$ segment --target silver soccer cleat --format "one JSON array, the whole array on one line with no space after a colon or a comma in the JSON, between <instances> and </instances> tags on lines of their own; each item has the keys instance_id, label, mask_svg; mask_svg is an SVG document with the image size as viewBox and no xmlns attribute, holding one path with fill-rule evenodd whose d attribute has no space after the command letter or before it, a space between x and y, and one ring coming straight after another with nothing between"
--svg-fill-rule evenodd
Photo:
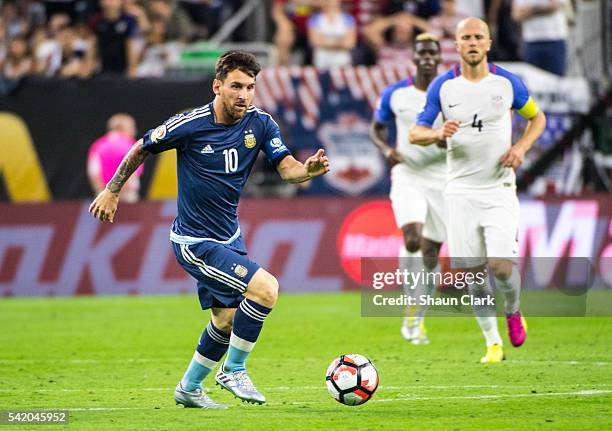
<instances>
[{"instance_id":1,"label":"silver soccer cleat","mask_svg":"<svg viewBox=\"0 0 612 431\"><path fill-rule=\"evenodd\" d=\"M187 408L217 409L228 409L226 405L216 403L199 388L193 391L187 391L183 389L180 382L179 382L175 388L174 397L176 404L180 404Z\"/></svg>"},{"instance_id":2,"label":"silver soccer cleat","mask_svg":"<svg viewBox=\"0 0 612 431\"><path fill-rule=\"evenodd\" d=\"M246 371L228 372L223 372L223 366L221 366L215 377L215 379L218 385L232 393L236 397L250 403L262 404L266 402L265 396L257 390L249 377Z\"/></svg>"}]
</instances>

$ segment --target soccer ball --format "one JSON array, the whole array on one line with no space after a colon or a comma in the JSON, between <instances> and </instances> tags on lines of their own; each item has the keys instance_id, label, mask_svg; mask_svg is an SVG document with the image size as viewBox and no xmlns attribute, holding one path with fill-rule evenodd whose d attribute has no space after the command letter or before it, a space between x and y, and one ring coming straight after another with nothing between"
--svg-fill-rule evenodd
<instances>
[{"instance_id":1,"label":"soccer ball","mask_svg":"<svg viewBox=\"0 0 612 431\"><path fill-rule=\"evenodd\" d=\"M369 359L359 354L345 354L333 360L326 372L326 385L329 392L334 399L343 404L353 406L362 404L368 401L374 394L378 386L378 374L376 369Z\"/></svg>"}]
</instances>

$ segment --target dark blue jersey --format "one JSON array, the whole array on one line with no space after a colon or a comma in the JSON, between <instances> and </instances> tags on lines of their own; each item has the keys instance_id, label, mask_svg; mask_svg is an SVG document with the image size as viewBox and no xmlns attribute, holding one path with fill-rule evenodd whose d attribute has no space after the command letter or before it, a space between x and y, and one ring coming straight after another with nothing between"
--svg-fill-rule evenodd
<instances>
[{"instance_id":1,"label":"dark blue jersey","mask_svg":"<svg viewBox=\"0 0 612 431\"><path fill-rule=\"evenodd\" d=\"M172 225L171 241L182 244L193 244L205 241L220 242L241 249L240 232L237 211L241 191L261 148L270 162L275 165L291 153L282 142L278 126L269 114L254 106L249 107L244 117L233 126L215 123L213 106L212 102L204 106L172 117L160 126L144 135L144 149L154 154L171 149L177 149L178 213Z\"/></svg>"}]
</instances>

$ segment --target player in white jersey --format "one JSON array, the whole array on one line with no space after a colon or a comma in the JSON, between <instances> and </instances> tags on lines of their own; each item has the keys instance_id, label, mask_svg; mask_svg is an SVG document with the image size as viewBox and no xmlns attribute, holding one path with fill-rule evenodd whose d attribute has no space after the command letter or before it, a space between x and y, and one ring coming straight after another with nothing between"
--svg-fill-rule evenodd
<instances>
[{"instance_id":1,"label":"player in white jersey","mask_svg":"<svg viewBox=\"0 0 612 431\"><path fill-rule=\"evenodd\" d=\"M449 249L454 266L473 273L485 270L488 262L488 271L493 273L496 285L504 294L510 342L516 347L522 345L526 337L526 323L519 310L520 276L516 267L519 206L516 191L514 170L524 161L525 154L545 129L546 119L530 96L523 82L516 76L488 62L487 53L492 45L488 25L478 18L468 18L459 23L456 32L456 44L461 57L460 65L437 77L428 88L427 103L409 134L411 143L419 145L429 145L445 138L448 146L447 158L448 168L447 184L445 190ZM487 352L480 362L500 362L504 355L494 307L474 307L477 319L486 339ZM529 121L521 138L513 145L511 141L511 112L512 108ZM473 283L470 287L472 295L493 297L486 282L480 285ZM440 111L446 120L442 128L431 128Z\"/></svg>"},{"instance_id":2,"label":"player in white jersey","mask_svg":"<svg viewBox=\"0 0 612 431\"><path fill-rule=\"evenodd\" d=\"M390 85L383 92L374 115L371 130L371 138L383 155L391 168L391 186L390 197L397 225L403 231L404 245L400 251L400 266L411 271L420 272L425 267L427 271L436 271L441 243L446 239L443 193L446 177L446 150L437 146L421 147L411 145L408 139L409 127L415 123L417 114L421 111L426 101L426 89L437 74L438 66L441 62L439 41L432 34L424 33L416 37L413 60L417 70L416 77L411 77ZM426 307L410 307L401 329L402 336L414 344L428 344L428 338L423 319ZM436 285L432 283L425 285L413 286L409 293L417 298L435 293ZM395 120L397 139L395 148L388 145L386 140L389 122Z\"/></svg>"}]
</instances>

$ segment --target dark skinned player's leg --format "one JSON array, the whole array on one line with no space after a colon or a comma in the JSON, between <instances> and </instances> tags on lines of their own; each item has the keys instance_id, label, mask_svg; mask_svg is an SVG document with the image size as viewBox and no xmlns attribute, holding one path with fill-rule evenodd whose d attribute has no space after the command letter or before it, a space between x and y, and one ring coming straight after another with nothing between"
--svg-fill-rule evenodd
<instances>
[{"instance_id":1,"label":"dark skinned player's leg","mask_svg":"<svg viewBox=\"0 0 612 431\"><path fill-rule=\"evenodd\" d=\"M441 243L433 241L427 238L421 238L421 249L423 257L423 265L426 278L422 284L421 283L420 295L427 298L431 298L435 297L437 287L436 276L440 271L438 263L438 259L441 246ZM423 321L428 305L421 305L416 311L415 316L418 320L418 324Z\"/></svg>"},{"instance_id":2,"label":"dark skinned player's leg","mask_svg":"<svg viewBox=\"0 0 612 431\"><path fill-rule=\"evenodd\" d=\"M403 225L402 229L405 247L409 254L416 253L420 250L421 244L421 240L423 225L422 223L408 223L410 224Z\"/></svg>"}]
</instances>

